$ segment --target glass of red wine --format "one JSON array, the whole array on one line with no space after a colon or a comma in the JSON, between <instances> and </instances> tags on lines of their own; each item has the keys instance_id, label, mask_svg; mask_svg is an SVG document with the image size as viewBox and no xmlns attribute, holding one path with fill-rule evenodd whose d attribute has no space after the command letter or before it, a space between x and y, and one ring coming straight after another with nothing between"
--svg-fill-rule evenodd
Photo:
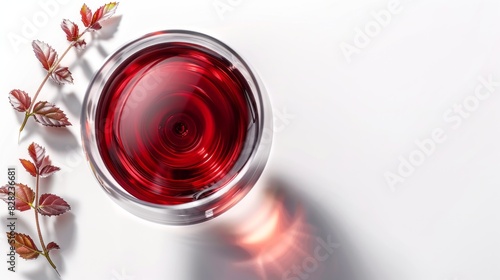
<instances>
[{"instance_id":1,"label":"glass of red wine","mask_svg":"<svg viewBox=\"0 0 500 280\"><path fill-rule=\"evenodd\" d=\"M239 55L223 43L209 36L191 31L169 30L149 34L127 44L110 56L94 77L90 84L84 101L81 121L83 144L90 166L101 186L120 205L137 216L160 223L179 225L199 223L213 218L228 210L245 196L254 185L264 169L270 151L272 136L272 113L266 92L258 77Z\"/></svg>"}]
</instances>

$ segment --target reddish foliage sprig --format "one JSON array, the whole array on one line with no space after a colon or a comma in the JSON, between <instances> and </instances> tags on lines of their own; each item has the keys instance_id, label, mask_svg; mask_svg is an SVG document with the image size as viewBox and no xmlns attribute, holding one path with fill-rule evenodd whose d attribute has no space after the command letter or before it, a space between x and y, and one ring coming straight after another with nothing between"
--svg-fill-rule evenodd
<instances>
[{"instance_id":1,"label":"reddish foliage sprig","mask_svg":"<svg viewBox=\"0 0 500 280\"><path fill-rule=\"evenodd\" d=\"M61 215L70 210L70 205L63 199L53 194L44 194L40 195L40 179L45 178L60 170L59 167L53 165L49 157L46 153L45 148L33 142L27 149L32 160L20 159L23 166L29 174L36 178L35 191L25 184L17 183L14 187L14 192L12 192L12 185L7 185L0 188L0 198L7 203L12 202L12 197L14 197L15 209L22 212L33 209L35 214L35 222L41 249L36 245L32 238L28 235L16 232L7 232L8 243L15 248L16 252L20 257L28 260L37 259L40 255L44 256L55 271L59 274L55 265L50 256L49 252L55 249L61 249L55 242L51 242L46 245L42 236L39 219L39 214L45 216L56 216Z\"/></svg>"},{"instance_id":2,"label":"reddish foliage sprig","mask_svg":"<svg viewBox=\"0 0 500 280\"><path fill-rule=\"evenodd\" d=\"M77 24L71 21L66 19L62 21L61 26L70 44L60 57L56 51L48 44L42 41L36 40L32 42L33 51L47 73L40 84L32 99L27 92L17 89L12 90L9 94L9 100L13 108L17 111L26 114L19 130L19 137L30 117L34 117L35 121L45 126L56 127L65 127L71 125L65 113L59 108L50 102L44 101L37 102L38 97L45 84L49 79L58 84L73 83L73 79L72 74L68 68L60 65L63 59L72 47L79 49L85 48L86 42L82 38L87 32L102 29L101 23L111 17L115 12L119 2L111 2L100 7L93 13L85 3L80 10L81 19L85 28L81 33Z\"/></svg>"}]
</instances>

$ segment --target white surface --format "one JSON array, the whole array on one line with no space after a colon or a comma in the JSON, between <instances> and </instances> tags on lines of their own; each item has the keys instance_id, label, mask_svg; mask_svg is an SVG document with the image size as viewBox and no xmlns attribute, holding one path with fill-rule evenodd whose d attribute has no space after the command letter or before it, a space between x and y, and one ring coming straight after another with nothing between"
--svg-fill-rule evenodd
<instances>
[{"instance_id":1,"label":"white surface","mask_svg":"<svg viewBox=\"0 0 500 280\"><path fill-rule=\"evenodd\" d=\"M111 202L100 188L82 157L78 120L81 102L91 73L98 69L105 56L126 42L148 32L165 29L189 29L206 33L223 41L240 53L259 73L266 85L275 110L292 116L275 119L278 126L272 153L264 178L286 177L322 215L337 223L333 229L346 233L348 243L344 248L356 253L354 268L369 270L367 279L422 280L487 280L500 278L500 145L500 86L459 125L443 118L447 110L473 94L481 76L500 81L500 2L492 0L445 1L441 0L400 0L399 6L387 0L319 0L309 1L219 0L234 6L220 17L214 7L215 0L167 1L123 1L117 10L122 19L113 38L93 42L81 61L73 63L75 55L70 55L63 64L71 64L76 84L62 87L60 93L54 85L44 88L41 98L54 101L63 107L75 125L67 130L44 129L30 122L19 146L16 133L21 117L10 108L6 96L11 89L20 88L33 93L43 75L28 42L15 49L8 39L9 34L22 35L23 17L30 19L43 10L39 4L46 0L3 3L3 12L0 20L2 76L0 90L5 95L0 103L1 123L0 171L17 164L20 181L32 184L33 179L23 172L16 158L27 157L26 148L32 140L46 146L53 158L65 171L50 180L51 191L66 198L72 206L71 214L48 221L44 228L48 239L55 239L63 249L54 257L66 279L153 279L200 280L225 279L216 273L230 264L220 262L210 269L213 278L197 279L192 270L207 269L195 242L190 242L190 234L209 225L176 228L148 223L132 216ZM389 187L384 177L385 172L397 172L400 156L407 158L416 148L415 141L430 137L435 128L441 128L446 138L414 173L394 188ZM36 32L35 38L48 42L60 51L67 44L58 23L65 17L79 22L80 1L60 1L57 12ZM373 14L389 6L394 10L390 22L348 61L340 48L343 43L354 45L357 27L364 29L373 19ZM5 263L0 266L0 279L50 279L54 276L43 259L35 261L18 260L18 273L9 273ZM33 224L31 215L17 214L26 222L18 225L22 231L29 232ZM0 234L0 252L7 252L5 236ZM6 219L3 203L0 207L1 225ZM92 8L98 7L102 1L85 1Z\"/></svg>"}]
</instances>

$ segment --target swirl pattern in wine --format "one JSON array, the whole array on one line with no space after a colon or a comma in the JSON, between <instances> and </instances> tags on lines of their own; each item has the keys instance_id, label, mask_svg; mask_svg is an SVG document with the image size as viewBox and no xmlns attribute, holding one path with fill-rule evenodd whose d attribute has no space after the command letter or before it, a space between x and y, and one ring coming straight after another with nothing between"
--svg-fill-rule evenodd
<instances>
[{"instance_id":1,"label":"swirl pattern in wine","mask_svg":"<svg viewBox=\"0 0 500 280\"><path fill-rule=\"evenodd\" d=\"M108 81L102 92L96 114L97 141L100 153L107 168L115 179L127 192L141 200L157 204L174 205L196 200L215 185L223 185L222 180L229 180L236 175L235 164L247 145L254 145L248 141L248 129L252 120L251 105L252 101L248 94L249 90L247 81L230 62L206 48L190 43L174 43L170 42L145 49L126 60Z\"/></svg>"}]
</instances>

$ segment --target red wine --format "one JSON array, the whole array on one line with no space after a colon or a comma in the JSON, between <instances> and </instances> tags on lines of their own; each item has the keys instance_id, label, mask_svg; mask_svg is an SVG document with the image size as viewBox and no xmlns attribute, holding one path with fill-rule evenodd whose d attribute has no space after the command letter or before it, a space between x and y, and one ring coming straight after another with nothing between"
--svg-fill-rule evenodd
<instances>
[{"instance_id":1,"label":"red wine","mask_svg":"<svg viewBox=\"0 0 500 280\"><path fill-rule=\"evenodd\" d=\"M213 192L239 172L237 163L247 144L248 129L252 116L250 108L252 103L248 82L232 63L207 48L195 44L178 42L161 44L142 50L126 60L108 80L102 91L96 113L96 130L99 152L106 167L120 186L138 199L156 204L173 205L190 202Z\"/></svg>"}]
</instances>

